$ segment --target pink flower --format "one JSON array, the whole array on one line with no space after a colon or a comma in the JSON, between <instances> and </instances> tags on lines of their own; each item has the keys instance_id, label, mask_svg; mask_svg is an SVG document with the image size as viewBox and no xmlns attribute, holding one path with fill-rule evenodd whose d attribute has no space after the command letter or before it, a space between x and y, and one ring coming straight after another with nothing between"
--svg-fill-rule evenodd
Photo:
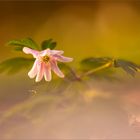
<instances>
[{"instance_id":1,"label":"pink flower","mask_svg":"<svg viewBox=\"0 0 140 140\"><path fill-rule=\"evenodd\" d=\"M26 47L24 47L23 50L24 53L28 54L32 54L35 59L36 59L31 70L29 71L28 75L30 78L34 78L36 75L36 77L35 81L38 82L42 80L43 77L43 75L46 81L50 81L52 78L51 74L51 70L53 70L55 74L62 78L64 77L64 75L59 68L57 64L57 61L64 62L70 62L74 59L71 58L62 56L62 55L64 52L65 51L57 50L52 50L48 49L41 51L34 50L30 48Z\"/></svg>"}]
</instances>

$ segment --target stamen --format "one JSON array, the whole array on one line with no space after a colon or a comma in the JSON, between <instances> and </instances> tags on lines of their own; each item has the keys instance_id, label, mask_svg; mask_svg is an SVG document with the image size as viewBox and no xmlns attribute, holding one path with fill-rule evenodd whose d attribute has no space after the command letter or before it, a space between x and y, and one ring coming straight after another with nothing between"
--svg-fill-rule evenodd
<instances>
[{"instance_id":1,"label":"stamen","mask_svg":"<svg viewBox=\"0 0 140 140\"><path fill-rule=\"evenodd\" d=\"M50 59L50 57L46 55L47 56L42 57L42 61L44 62L48 62Z\"/></svg>"}]
</instances>

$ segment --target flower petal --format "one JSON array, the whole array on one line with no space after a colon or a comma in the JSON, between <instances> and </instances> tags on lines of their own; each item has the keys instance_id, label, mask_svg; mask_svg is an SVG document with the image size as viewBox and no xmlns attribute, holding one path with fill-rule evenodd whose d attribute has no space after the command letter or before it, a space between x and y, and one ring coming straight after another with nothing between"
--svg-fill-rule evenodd
<instances>
[{"instance_id":1,"label":"flower petal","mask_svg":"<svg viewBox=\"0 0 140 140\"><path fill-rule=\"evenodd\" d=\"M37 76L35 81L38 82L42 80L44 73L44 63L40 62L36 65L38 66L38 71Z\"/></svg>"},{"instance_id":2,"label":"flower petal","mask_svg":"<svg viewBox=\"0 0 140 140\"><path fill-rule=\"evenodd\" d=\"M36 75L38 71L37 66L37 60L35 60L35 61L32 68L31 69L28 73L28 75L30 78L34 78Z\"/></svg>"},{"instance_id":3,"label":"flower petal","mask_svg":"<svg viewBox=\"0 0 140 140\"><path fill-rule=\"evenodd\" d=\"M52 53L50 53L50 49L49 48L45 50L44 50L39 53L41 57L42 56L49 55Z\"/></svg>"},{"instance_id":4,"label":"flower petal","mask_svg":"<svg viewBox=\"0 0 140 140\"><path fill-rule=\"evenodd\" d=\"M65 57L61 55L54 55L54 56L58 61L63 62L69 62L73 61L73 58Z\"/></svg>"},{"instance_id":5,"label":"flower petal","mask_svg":"<svg viewBox=\"0 0 140 140\"><path fill-rule=\"evenodd\" d=\"M57 64L56 60L52 60L50 61L52 70L56 73L55 74L62 78L64 77L64 75L61 71L57 65Z\"/></svg>"},{"instance_id":6,"label":"flower petal","mask_svg":"<svg viewBox=\"0 0 140 140\"><path fill-rule=\"evenodd\" d=\"M24 47L23 50L24 53L28 54L32 54L35 59L38 55L39 53L40 52L27 47Z\"/></svg>"},{"instance_id":7,"label":"flower petal","mask_svg":"<svg viewBox=\"0 0 140 140\"><path fill-rule=\"evenodd\" d=\"M52 77L51 76L51 68L50 64L45 64L44 67L44 76L46 81L51 81Z\"/></svg>"},{"instance_id":8,"label":"flower petal","mask_svg":"<svg viewBox=\"0 0 140 140\"><path fill-rule=\"evenodd\" d=\"M55 55L56 54L60 55L64 53L64 51L60 50L50 50L51 55Z\"/></svg>"}]
</instances>

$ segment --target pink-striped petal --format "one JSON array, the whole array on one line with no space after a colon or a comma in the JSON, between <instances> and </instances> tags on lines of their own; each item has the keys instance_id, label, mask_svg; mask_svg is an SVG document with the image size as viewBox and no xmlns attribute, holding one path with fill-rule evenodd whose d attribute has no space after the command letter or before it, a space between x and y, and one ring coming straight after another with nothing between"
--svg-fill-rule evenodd
<instances>
[{"instance_id":1,"label":"pink-striped petal","mask_svg":"<svg viewBox=\"0 0 140 140\"><path fill-rule=\"evenodd\" d=\"M39 62L37 66L38 66L38 72L36 78L36 80L34 81L38 82L42 80L44 73L44 63L40 62Z\"/></svg>"},{"instance_id":2,"label":"pink-striped petal","mask_svg":"<svg viewBox=\"0 0 140 140\"><path fill-rule=\"evenodd\" d=\"M50 63L51 63L51 67L55 74L62 78L64 78L64 75L59 68L56 61L55 60L51 60Z\"/></svg>"},{"instance_id":3,"label":"pink-striped petal","mask_svg":"<svg viewBox=\"0 0 140 140\"><path fill-rule=\"evenodd\" d=\"M28 73L28 75L30 78L34 78L36 75L38 71L37 67L37 63L38 63L36 59L35 61L32 68L31 69Z\"/></svg>"},{"instance_id":4,"label":"pink-striped petal","mask_svg":"<svg viewBox=\"0 0 140 140\"><path fill-rule=\"evenodd\" d=\"M38 58L37 57L39 53L40 52L27 47L24 47L23 50L24 53L28 54L32 54L34 58Z\"/></svg>"},{"instance_id":5,"label":"pink-striped petal","mask_svg":"<svg viewBox=\"0 0 140 140\"><path fill-rule=\"evenodd\" d=\"M44 76L46 81L51 81L52 78L51 73L51 67L49 63L47 64L45 64L44 67Z\"/></svg>"},{"instance_id":6,"label":"pink-striped petal","mask_svg":"<svg viewBox=\"0 0 140 140\"><path fill-rule=\"evenodd\" d=\"M73 58L65 57L61 55L54 55L54 56L58 61L63 62L69 62L73 61Z\"/></svg>"}]
</instances>

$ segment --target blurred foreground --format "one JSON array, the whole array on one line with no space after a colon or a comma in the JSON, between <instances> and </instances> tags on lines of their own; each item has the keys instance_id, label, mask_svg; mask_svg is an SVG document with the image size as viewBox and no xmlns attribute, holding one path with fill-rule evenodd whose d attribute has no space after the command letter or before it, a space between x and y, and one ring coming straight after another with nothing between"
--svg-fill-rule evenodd
<instances>
[{"instance_id":1,"label":"blurred foreground","mask_svg":"<svg viewBox=\"0 0 140 140\"><path fill-rule=\"evenodd\" d=\"M52 83L47 86L44 83L25 90L22 96L26 95L25 100L19 102L15 101L15 102L8 106L8 102L5 102L5 109L1 110L0 127L0 133L1 139L28 139L134 139L140 139L140 112L139 107L140 107L139 80L134 80L134 79L130 81L120 82L110 82L105 80L99 81L94 80L87 82L76 82L68 84L67 85L65 81L61 86L60 82Z\"/></svg>"}]
</instances>

